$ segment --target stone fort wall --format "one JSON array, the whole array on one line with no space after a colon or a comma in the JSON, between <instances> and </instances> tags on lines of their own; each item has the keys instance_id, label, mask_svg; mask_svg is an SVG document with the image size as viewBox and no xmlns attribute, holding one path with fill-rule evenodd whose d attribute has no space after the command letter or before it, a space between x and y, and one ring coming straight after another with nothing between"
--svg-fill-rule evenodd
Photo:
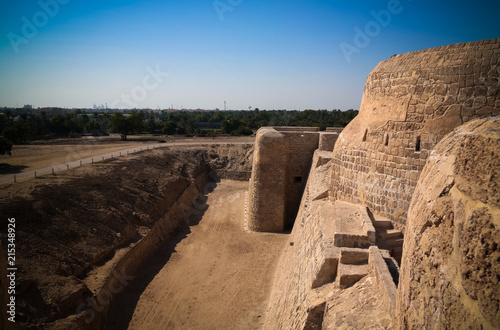
<instances>
[{"instance_id":1,"label":"stone fort wall","mask_svg":"<svg viewBox=\"0 0 500 330\"><path fill-rule=\"evenodd\" d=\"M319 132L319 128L313 127L265 127L258 130L256 139L251 179L250 179L246 220L248 229L255 231L281 232L292 227L296 217L310 170L314 152L316 149L332 151L338 136L338 132Z\"/></svg>"},{"instance_id":2,"label":"stone fort wall","mask_svg":"<svg viewBox=\"0 0 500 330\"><path fill-rule=\"evenodd\" d=\"M380 63L367 78L359 115L343 130L334 149L332 170L330 177L330 200L340 200L367 205L373 212L391 219L400 228L405 226L409 206L417 181L430 152L441 139L455 128L476 117L500 114L500 38L469 43L458 44L423 50L394 56Z\"/></svg>"}]
</instances>

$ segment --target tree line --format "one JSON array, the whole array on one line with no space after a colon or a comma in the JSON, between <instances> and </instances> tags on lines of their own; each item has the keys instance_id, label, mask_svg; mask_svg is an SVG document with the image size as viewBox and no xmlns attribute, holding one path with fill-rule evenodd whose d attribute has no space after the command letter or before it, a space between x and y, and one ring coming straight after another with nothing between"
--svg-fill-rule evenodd
<instances>
[{"instance_id":1,"label":"tree line","mask_svg":"<svg viewBox=\"0 0 500 330\"><path fill-rule=\"evenodd\" d=\"M63 114L49 115L44 112L37 114L27 111L17 111L13 109L4 109L0 111L0 154L9 154L13 144L25 144L31 140L64 137L79 137L83 134L90 134L96 136L110 135L108 133L119 133L125 140L129 134L163 134L167 135L182 134L190 135L199 134L216 134L249 135L262 126L306 126L319 127L321 131L329 127L344 127L358 114L358 110L311 110L297 111L275 110L261 110L257 108L252 111L208 111L200 112L178 111L173 112L163 111L129 110L121 112L96 112L81 110L76 110Z\"/></svg>"}]
</instances>

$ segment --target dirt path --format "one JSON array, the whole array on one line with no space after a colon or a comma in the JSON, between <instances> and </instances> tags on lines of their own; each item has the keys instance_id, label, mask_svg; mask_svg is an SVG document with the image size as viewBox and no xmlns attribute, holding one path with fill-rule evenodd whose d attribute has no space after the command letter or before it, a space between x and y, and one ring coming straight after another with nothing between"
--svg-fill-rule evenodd
<instances>
[{"instance_id":1,"label":"dirt path","mask_svg":"<svg viewBox=\"0 0 500 330\"><path fill-rule=\"evenodd\" d=\"M263 319L275 265L289 235L245 232L243 228L243 216L245 193L248 187L248 182L222 180L207 201L208 208L197 226L191 226L191 233L175 246L175 250L163 267L148 279L148 275L142 275L149 283L145 289L136 284L126 289L135 292L137 302L128 329L257 329ZM118 305L110 317L108 328L124 328L122 311Z\"/></svg>"}]
</instances>

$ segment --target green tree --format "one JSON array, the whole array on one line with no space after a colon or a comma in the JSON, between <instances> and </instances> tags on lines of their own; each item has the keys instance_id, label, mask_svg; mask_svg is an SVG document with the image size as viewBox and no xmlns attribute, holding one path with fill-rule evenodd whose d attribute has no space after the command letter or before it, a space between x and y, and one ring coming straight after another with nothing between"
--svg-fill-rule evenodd
<instances>
[{"instance_id":1,"label":"green tree","mask_svg":"<svg viewBox=\"0 0 500 330\"><path fill-rule=\"evenodd\" d=\"M181 118L179 123L178 126L185 134L192 134L196 131L195 130L194 118L190 117L188 114L184 114Z\"/></svg>"},{"instance_id":2,"label":"green tree","mask_svg":"<svg viewBox=\"0 0 500 330\"><path fill-rule=\"evenodd\" d=\"M121 139L126 140L128 135L134 132L141 132L143 128L143 118L141 114L137 112L134 112L127 117L123 113L117 112L112 116L110 124L113 131L121 134Z\"/></svg>"},{"instance_id":3,"label":"green tree","mask_svg":"<svg viewBox=\"0 0 500 330\"><path fill-rule=\"evenodd\" d=\"M3 155L8 154L10 157L11 155L12 148L12 144L10 141L3 137L0 137L0 155Z\"/></svg>"},{"instance_id":4,"label":"green tree","mask_svg":"<svg viewBox=\"0 0 500 330\"><path fill-rule=\"evenodd\" d=\"M162 131L163 134L171 135L175 134L175 133L177 129L177 125L176 123L172 121L169 121L165 123L163 128Z\"/></svg>"},{"instance_id":5,"label":"green tree","mask_svg":"<svg viewBox=\"0 0 500 330\"><path fill-rule=\"evenodd\" d=\"M84 130L89 133L92 133L92 135L97 136L101 136L105 134L105 133L100 122L96 120L89 120L84 126Z\"/></svg>"},{"instance_id":6,"label":"green tree","mask_svg":"<svg viewBox=\"0 0 500 330\"><path fill-rule=\"evenodd\" d=\"M230 115L227 115L224 120L222 124L222 131L226 133L226 134L230 134L234 131L235 131L240 127L241 123L242 122L238 119Z\"/></svg>"},{"instance_id":7,"label":"green tree","mask_svg":"<svg viewBox=\"0 0 500 330\"><path fill-rule=\"evenodd\" d=\"M142 133L142 132L144 128L144 119L140 112L133 112L127 119L128 122L130 126L130 131L133 132L138 133Z\"/></svg>"},{"instance_id":8,"label":"green tree","mask_svg":"<svg viewBox=\"0 0 500 330\"><path fill-rule=\"evenodd\" d=\"M14 144L24 144L27 142L29 135L29 128L26 122L23 118L18 117L13 124L5 129L3 134L6 139L10 141Z\"/></svg>"}]
</instances>

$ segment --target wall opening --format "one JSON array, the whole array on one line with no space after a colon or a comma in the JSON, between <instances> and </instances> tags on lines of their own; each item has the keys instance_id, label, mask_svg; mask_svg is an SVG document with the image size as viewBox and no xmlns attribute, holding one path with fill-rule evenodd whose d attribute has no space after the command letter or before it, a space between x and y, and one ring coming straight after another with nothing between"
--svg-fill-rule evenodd
<instances>
[{"instance_id":1,"label":"wall opening","mask_svg":"<svg viewBox=\"0 0 500 330\"><path fill-rule=\"evenodd\" d=\"M294 178L294 183L302 183L302 176L297 176L295 177Z\"/></svg>"},{"instance_id":2,"label":"wall opening","mask_svg":"<svg viewBox=\"0 0 500 330\"><path fill-rule=\"evenodd\" d=\"M384 145L387 146L388 146L389 142L389 135L386 133L384 137Z\"/></svg>"},{"instance_id":3,"label":"wall opening","mask_svg":"<svg viewBox=\"0 0 500 330\"><path fill-rule=\"evenodd\" d=\"M415 146L415 151L418 152L420 151L421 147L421 140L420 136L417 136Z\"/></svg>"},{"instance_id":4,"label":"wall opening","mask_svg":"<svg viewBox=\"0 0 500 330\"><path fill-rule=\"evenodd\" d=\"M364 134L362 140L364 142L365 142L367 137L368 129L365 129Z\"/></svg>"}]
</instances>

